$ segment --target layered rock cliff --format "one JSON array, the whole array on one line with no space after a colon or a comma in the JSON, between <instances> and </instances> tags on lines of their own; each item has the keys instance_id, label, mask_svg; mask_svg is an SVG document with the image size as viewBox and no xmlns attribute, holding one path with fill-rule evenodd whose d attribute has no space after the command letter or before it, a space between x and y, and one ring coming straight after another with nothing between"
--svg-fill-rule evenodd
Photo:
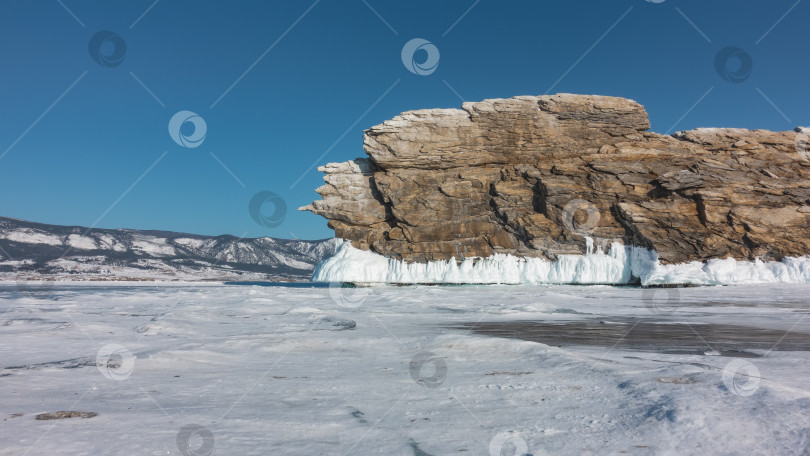
<instances>
[{"instance_id":1,"label":"layered rock cliff","mask_svg":"<svg viewBox=\"0 0 810 456\"><path fill-rule=\"evenodd\" d=\"M647 132L650 126L645 108L632 100L610 97L561 94L550 96L525 96L462 104L462 109L433 109L406 112L364 132L365 158L319 167L327 184L316 190L323 199L301 208L326 217L336 236L350 241L354 247L413 262L491 256L494 252L555 260L559 254L582 254L586 236L602 248L615 241L656 250L662 263L678 263L716 258L779 260L786 256L810 255L810 163L804 150L807 136L802 133L735 129L700 129L668 135Z\"/></svg>"}]
</instances>

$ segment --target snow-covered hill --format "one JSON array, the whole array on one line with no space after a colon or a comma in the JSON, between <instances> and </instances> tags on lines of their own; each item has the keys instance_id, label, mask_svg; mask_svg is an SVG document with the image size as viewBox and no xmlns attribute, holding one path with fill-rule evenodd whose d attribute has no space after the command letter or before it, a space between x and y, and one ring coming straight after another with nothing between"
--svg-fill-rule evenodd
<instances>
[{"instance_id":1,"label":"snow-covered hill","mask_svg":"<svg viewBox=\"0 0 810 456\"><path fill-rule=\"evenodd\" d=\"M307 280L317 263L335 252L335 239L307 241L269 238L239 238L230 235L208 236L159 231L92 229L83 227L50 225L0 217L0 279L21 280L43 279L82 280Z\"/></svg>"}]
</instances>

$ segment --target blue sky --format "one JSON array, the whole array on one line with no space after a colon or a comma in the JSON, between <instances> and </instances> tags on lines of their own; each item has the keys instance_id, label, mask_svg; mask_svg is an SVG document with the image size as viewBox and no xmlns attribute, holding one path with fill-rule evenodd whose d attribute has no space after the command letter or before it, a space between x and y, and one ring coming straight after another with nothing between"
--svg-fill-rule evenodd
<instances>
[{"instance_id":1,"label":"blue sky","mask_svg":"<svg viewBox=\"0 0 810 456\"><path fill-rule=\"evenodd\" d=\"M653 131L664 133L710 125L785 130L810 123L806 24L810 15L810 1L672 0L515 1L475 0L410 1L357 0L204 2L199 0L89 1L14 1L0 3L1 70L0 102L0 215L48 223L120 228L158 229L198 233L314 239L332 236L323 218L294 210L314 200L322 179L315 166L362 156L362 131L408 109L459 107L463 100L565 92L629 97L647 106ZM400 51L413 38L428 40L440 51L439 65L430 75L413 74L403 64ZM206 137L193 148L180 146L169 134L169 120L179 111L195 112L207 127ZM288 207L284 219L271 202L261 207L272 223L259 224L250 216L249 203L258 192L276 193ZM108 40L91 56L92 38L101 31L112 31ZM731 45L740 49L721 62L722 74L715 63L719 52ZM121 61L107 61L122 41L127 46ZM194 131L185 123L178 138Z\"/></svg>"}]
</instances>

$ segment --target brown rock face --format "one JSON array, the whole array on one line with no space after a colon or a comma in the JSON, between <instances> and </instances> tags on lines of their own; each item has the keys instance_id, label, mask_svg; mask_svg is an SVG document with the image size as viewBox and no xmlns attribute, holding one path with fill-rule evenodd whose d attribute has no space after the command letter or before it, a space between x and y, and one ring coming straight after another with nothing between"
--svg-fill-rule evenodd
<instances>
[{"instance_id":1,"label":"brown rock face","mask_svg":"<svg viewBox=\"0 0 810 456\"><path fill-rule=\"evenodd\" d=\"M663 264L727 257L770 260L810 254L810 166L804 133L733 129L698 129L667 136L650 132L646 109L632 100L610 97L560 94L551 96L526 96L462 104L463 108L408 111L365 132L364 149L370 158L323 166L326 184L316 191L324 198L302 208L326 217L336 236L351 241L353 246L400 259L419 262L507 253L514 255L555 259L558 254L582 254L585 235L601 247L615 241L656 249Z\"/></svg>"}]
</instances>

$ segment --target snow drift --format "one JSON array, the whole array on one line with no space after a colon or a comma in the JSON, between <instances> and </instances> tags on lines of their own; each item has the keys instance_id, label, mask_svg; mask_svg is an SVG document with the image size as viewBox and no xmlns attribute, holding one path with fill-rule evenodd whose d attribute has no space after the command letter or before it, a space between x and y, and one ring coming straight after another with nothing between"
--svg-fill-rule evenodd
<instances>
[{"instance_id":1,"label":"snow drift","mask_svg":"<svg viewBox=\"0 0 810 456\"><path fill-rule=\"evenodd\" d=\"M764 283L810 283L810 257L787 258L780 262L740 261L730 258L671 265L661 265L656 253L640 247L625 246L614 242L607 253L598 248L594 253L592 240L586 239L586 255L560 255L556 261L499 254L484 258L468 258L457 264L455 259L422 263L409 263L352 247L349 242L340 241L336 254L320 263L313 272L312 281L321 282L393 283L402 284L424 283L475 284L625 284L660 285L671 284L714 285Z\"/></svg>"}]
</instances>

